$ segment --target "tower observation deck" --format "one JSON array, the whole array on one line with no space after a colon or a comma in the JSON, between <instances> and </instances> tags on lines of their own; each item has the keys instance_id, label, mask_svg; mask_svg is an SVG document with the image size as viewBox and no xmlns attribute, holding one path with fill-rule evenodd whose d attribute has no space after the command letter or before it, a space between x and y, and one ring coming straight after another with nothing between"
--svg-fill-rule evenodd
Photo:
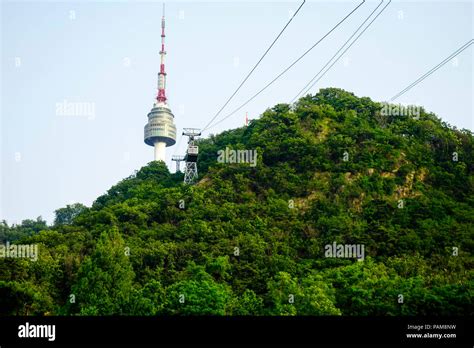
<instances>
[{"instance_id":1,"label":"tower observation deck","mask_svg":"<svg viewBox=\"0 0 474 348\"><path fill-rule=\"evenodd\" d=\"M165 18L164 5L163 7L163 14L161 24L162 31L161 35L160 68L158 75L158 93L154 104L151 110L148 114L148 122L145 126L144 131L144 141L146 144L154 147L154 161L165 161L166 147L173 146L176 142L176 127L174 123L174 116L167 103L166 91L166 76L164 59L166 54L165 47Z\"/></svg>"}]
</instances>

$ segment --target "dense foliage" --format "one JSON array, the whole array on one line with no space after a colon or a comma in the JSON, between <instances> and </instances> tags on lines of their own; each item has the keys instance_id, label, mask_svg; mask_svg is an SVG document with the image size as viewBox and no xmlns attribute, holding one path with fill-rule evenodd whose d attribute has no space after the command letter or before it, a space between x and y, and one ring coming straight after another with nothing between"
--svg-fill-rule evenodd
<instances>
[{"instance_id":1,"label":"dense foliage","mask_svg":"<svg viewBox=\"0 0 474 348\"><path fill-rule=\"evenodd\" d=\"M54 226L48 226L40 219L15 226L0 224L1 241L39 245L38 261L15 258L0 259L0 310L2 315L110 315L114 314L153 315L472 315L474 204L474 136L469 130L459 130L440 121L436 116L421 109L418 116L382 115L383 105L339 89L329 88L301 99L294 105L278 104L245 127L200 140L199 182L193 186L182 185L182 173L170 174L163 162L152 162L113 187L89 208L79 204L58 209ZM226 148L257 150L257 165L218 163L217 152ZM365 259L325 257L325 245L335 243L364 245Z\"/></svg>"}]
</instances>

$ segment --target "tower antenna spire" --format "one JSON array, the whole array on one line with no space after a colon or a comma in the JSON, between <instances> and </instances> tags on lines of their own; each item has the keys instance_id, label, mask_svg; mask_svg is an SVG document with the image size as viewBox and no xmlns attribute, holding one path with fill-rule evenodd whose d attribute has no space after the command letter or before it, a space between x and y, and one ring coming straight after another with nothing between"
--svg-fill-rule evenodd
<instances>
[{"instance_id":1,"label":"tower antenna spire","mask_svg":"<svg viewBox=\"0 0 474 348\"><path fill-rule=\"evenodd\" d=\"M165 91L166 87L166 82L165 61L165 57L166 53L165 48L165 3L163 3L163 8L161 26L162 31L161 32L161 51L159 52L160 56L160 70L158 74L158 90L157 101L166 104L167 99Z\"/></svg>"}]
</instances>

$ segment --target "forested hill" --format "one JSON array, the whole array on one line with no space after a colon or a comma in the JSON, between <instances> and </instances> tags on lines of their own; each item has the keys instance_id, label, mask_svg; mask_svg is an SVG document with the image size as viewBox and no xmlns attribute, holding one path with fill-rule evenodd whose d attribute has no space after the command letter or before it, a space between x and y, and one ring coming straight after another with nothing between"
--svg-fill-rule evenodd
<instances>
[{"instance_id":1,"label":"forested hill","mask_svg":"<svg viewBox=\"0 0 474 348\"><path fill-rule=\"evenodd\" d=\"M182 185L182 174L170 174L163 162L153 162L111 188L89 208L78 204L57 210L55 225L38 228L31 220L24 226L0 225L2 241L17 239L15 243L40 245L38 260L8 258L0 259L0 314L58 315L108 315L113 314L158 315L190 314L245 315L449 315L472 314L474 206L474 138L471 131L455 129L421 108L407 117L397 105L384 105L339 89L329 88L301 99L293 106L279 103L246 126L200 140L199 181L193 186ZM227 163L220 163L218 151L227 149L227 155L234 150L256 150L256 163L228 163L233 157L223 156ZM364 255L358 260L345 254L327 255L327 245L351 245L363 247Z\"/></svg>"}]
</instances>

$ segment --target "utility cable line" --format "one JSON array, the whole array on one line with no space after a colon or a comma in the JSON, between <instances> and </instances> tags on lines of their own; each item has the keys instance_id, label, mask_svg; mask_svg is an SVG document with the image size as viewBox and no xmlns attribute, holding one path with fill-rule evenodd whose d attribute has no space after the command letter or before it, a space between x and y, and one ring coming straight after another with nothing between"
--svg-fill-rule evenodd
<instances>
[{"instance_id":1,"label":"utility cable line","mask_svg":"<svg viewBox=\"0 0 474 348\"><path fill-rule=\"evenodd\" d=\"M206 126L202 131L203 132L208 129L213 127L222 122L233 115L240 110L259 95L289 70L295 65L313 49L329 35L338 27L349 17L361 6L366 2L364 0L350 12L330 30L321 38L307 50L298 58L278 75L264 87L256 93L250 98L229 114L219 121L210 126Z\"/></svg>"},{"instance_id":2,"label":"utility cable line","mask_svg":"<svg viewBox=\"0 0 474 348\"><path fill-rule=\"evenodd\" d=\"M324 76L339 60L352 46L364 33L380 15L381 15L391 2L391 0L382 8L382 9L369 23L363 30L352 42L340 55L318 79L312 83L310 87L306 90L306 93L313 88L316 84L316 83L320 81Z\"/></svg>"},{"instance_id":3,"label":"utility cable line","mask_svg":"<svg viewBox=\"0 0 474 348\"><path fill-rule=\"evenodd\" d=\"M372 16L382 4L384 0L381 0L377 7L373 10L354 32L337 51L327 62L319 71L295 96L290 103L293 103L302 93L304 94L308 92L314 85L313 82L323 71L332 61L344 48L350 41L359 31L364 25ZM323 74L315 83L319 81L327 72L343 55L347 51L344 51L335 61ZM372 21L367 27L371 25ZM385 7L392 1L390 1ZM383 12L384 8L380 13ZM354 42L358 39L356 38ZM302 92L306 90L305 93Z\"/></svg>"},{"instance_id":4,"label":"utility cable line","mask_svg":"<svg viewBox=\"0 0 474 348\"><path fill-rule=\"evenodd\" d=\"M222 111L228 104L233 98L248 79L273 46L280 37L291 22L296 16L304 4L305 4L306 0L303 1L296 11L289 20L274 40L261 57L255 65L240 84L231 96L227 100L224 104L214 116L207 124L203 129L205 129L219 116Z\"/></svg>"},{"instance_id":5,"label":"utility cable line","mask_svg":"<svg viewBox=\"0 0 474 348\"><path fill-rule=\"evenodd\" d=\"M438 64L411 84L399 92L390 99L390 101L393 101L398 98L402 95L409 91L409 90L429 76L440 68L450 60L459 54L470 46L474 41L474 39L471 39Z\"/></svg>"}]
</instances>

